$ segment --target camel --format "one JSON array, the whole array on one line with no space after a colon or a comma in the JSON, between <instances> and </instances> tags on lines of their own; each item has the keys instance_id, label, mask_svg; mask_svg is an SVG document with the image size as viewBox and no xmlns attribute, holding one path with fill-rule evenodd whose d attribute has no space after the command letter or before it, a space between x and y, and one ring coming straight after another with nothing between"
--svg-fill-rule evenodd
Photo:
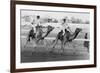
<instances>
[{"instance_id":1,"label":"camel","mask_svg":"<svg viewBox=\"0 0 100 73\"><path fill-rule=\"evenodd\" d=\"M47 31L44 35L44 36L38 38L37 41L38 43L40 40L44 40L45 36L46 38L54 28L55 27L49 26L47 27Z\"/></svg>"},{"instance_id":2,"label":"camel","mask_svg":"<svg viewBox=\"0 0 100 73\"><path fill-rule=\"evenodd\" d=\"M36 44L38 44L41 41L42 43L44 43L44 46L46 46L46 44L48 43L47 40L44 38L48 36L50 33L55 28L51 26L47 26L47 32L43 34L43 32L41 33L42 30L39 31L40 33L39 35L37 35L38 38L36 39ZM42 34L40 35L40 34Z\"/></svg>"},{"instance_id":3,"label":"camel","mask_svg":"<svg viewBox=\"0 0 100 73\"><path fill-rule=\"evenodd\" d=\"M31 30L30 30L26 39L26 44L24 45L24 49L28 43L31 42L31 38L33 40L35 40L35 37L36 33L34 33L34 29L33 26Z\"/></svg>"},{"instance_id":4,"label":"camel","mask_svg":"<svg viewBox=\"0 0 100 73\"><path fill-rule=\"evenodd\" d=\"M34 29L32 28L29 32L27 39L26 45L24 47L28 44L29 41L30 43L30 39L34 40L35 41L35 45L34 43L35 47L39 42L39 41L43 41L45 38L46 37L47 37L54 28L55 27L49 26L47 26L47 32L43 35L44 32L42 30L40 26L37 26L36 29L37 31L38 29L37 33L34 33Z\"/></svg>"},{"instance_id":5,"label":"camel","mask_svg":"<svg viewBox=\"0 0 100 73\"><path fill-rule=\"evenodd\" d=\"M53 42L53 49L55 47L59 39L61 42L61 50L62 48L64 52L64 47L67 42L71 42L73 40L77 37L79 33L82 29L78 28L77 27L75 31L72 35L66 28L65 30L65 34L63 36L63 31L62 30L58 33L56 38Z\"/></svg>"}]
</instances>

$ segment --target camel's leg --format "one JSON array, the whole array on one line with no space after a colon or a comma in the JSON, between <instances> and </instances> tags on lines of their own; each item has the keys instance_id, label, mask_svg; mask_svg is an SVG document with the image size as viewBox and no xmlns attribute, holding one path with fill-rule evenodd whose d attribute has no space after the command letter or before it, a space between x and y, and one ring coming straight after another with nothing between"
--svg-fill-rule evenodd
<instances>
[{"instance_id":1,"label":"camel's leg","mask_svg":"<svg viewBox=\"0 0 100 73\"><path fill-rule=\"evenodd\" d=\"M89 53L89 48L87 48L87 52Z\"/></svg>"},{"instance_id":2,"label":"camel's leg","mask_svg":"<svg viewBox=\"0 0 100 73\"><path fill-rule=\"evenodd\" d=\"M40 45L40 47L44 47L46 44L45 40L43 39L39 40L37 43L41 44Z\"/></svg>"},{"instance_id":3,"label":"camel's leg","mask_svg":"<svg viewBox=\"0 0 100 73\"><path fill-rule=\"evenodd\" d=\"M71 46L70 43L71 42L66 42L65 45L67 44L69 48Z\"/></svg>"},{"instance_id":4,"label":"camel's leg","mask_svg":"<svg viewBox=\"0 0 100 73\"><path fill-rule=\"evenodd\" d=\"M61 41L61 44L62 54L63 56L64 50L64 41Z\"/></svg>"},{"instance_id":5,"label":"camel's leg","mask_svg":"<svg viewBox=\"0 0 100 73\"><path fill-rule=\"evenodd\" d=\"M69 46L66 48L70 48L70 44L71 46L70 42L66 41L64 43L64 47ZM66 46L66 44L67 44L67 45Z\"/></svg>"},{"instance_id":6,"label":"camel's leg","mask_svg":"<svg viewBox=\"0 0 100 73\"><path fill-rule=\"evenodd\" d=\"M88 47L84 47L86 48L88 53L89 53L89 45Z\"/></svg>"},{"instance_id":7,"label":"camel's leg","mask_svg":"<svg viewBox=\"0 0 100 73\"><path fill-rule=\"evenodd\" d=\"M47 46L47 42L48 43L46 39L44 39L44 46Z\"/></svg>"},{"instance_id":8,"label":"camel's leg","mask_svg":"<svg viewBox=\"0 0 100 73\"><path fill-rule=\"evenodd\" d=\"M58 41L57 37L56 39L52 45L53 45L52 48L51 52L53 49L54 49Z\"/></svg>"},{"instance_id":9,"label":"camel's leg","mask_svg":"<svg viewBox=\"0 0 100 73\"><path fill-rule=\"evenodd\" d=\"M37 47L37 44L34 38L33 43L34 41L33 46L33 48Z\"/></svg>"},{"instance_id":10,"label":"camel's leg","mask_svg":"<svg viewBox=\"0 0 100 73\"><path fill-rule=\"evenodd\" d=\"M26 45L25 43L24 48L27 46L28 42L30 42L30 37L26 39Z\"/></svg>"},{"instance_id":11,"label":"camel's leg","mask_svg":"<svg viewBox=\"0 0 100 73\"><path fill-rule=\"evenodd\" d=\"M48 42L45 38L45 43L44 43L47 51L49 51L50 44L49 41Z\"/></svg>"},{"instance_id":12,"label":"camel's leg","mask_svg":"<svg viewBox=\"0 0 100 73\"><path fill-rule=\"evenodd\" d=\"M33 55L34 52L36 52L36 44L35 39L32 39L32 47L33 49L31 54Z\"/></svg>"},{"instance_id":13,"label":"camel's leg","mask_svg":"<svg viewBox=\"0 0 100 73\"><path fill-rule=\"evenodd\" d=\"M32 44L33 44L32 48L33 46L32 55L35 51L36 53L37 42L36 44L36 39L32 39Z\"/></svg>"},{"instance_id":14,"label":"camel's leg","mask_svg":"<svg viewBox=\"0 0 100 73\"><path fill-rule=\"evenodd\" d=\"M42 38L40 41L39 39L40 47L44 47L45 42Z\"/></svg>"},{"instance_id":15,"label":"camel's leg","mask_svg":"<svg viewBox=\"0 0 100 73\"><path fill-rule=\"evenodd\" d=\"M72 47L75 48L77 44L72 41L68 43L72 44Z\"/></svg>"},{"instance_id":16,"label":"camel's leg","mask_svg":"<svg viewBox=\"0 0 100 73\"><path fill-rule=\"evenodd\" d=\"M47 47L51 46L50 45L49 41L51 40L47 41L45 38L46 43L45 41L46 48Z\"/></svg>"},{"instance_id":17,"label":"camel's leg","mask_svg":"<svg viewBox=\"0 0 100 73\"><path fill-rule=\"evenodd\" d=\"M63 49L63 42L61 42L61 49Z\"/></svg>"},{"instance_id":18,"label":"camel's leg","mask_svg":"<svg viewBox=\"0 0 100 73\"><path fill-rule=\"evenodd\" d=\"M87 48L88 50L88 54L89 52L89 48Z\"/></svg>"},{"instance_id":19,"label":"camel's leg","mask_svg":"<svg viewBox=\"0 0 100 73\"><path fill-rule=\"evenodd\" d=\"M26 47L29 41L26 41L26 45L25 43L24 48Z\"/></svg>"},{"instance_id":20,"label":"camel's leg","mask_svg":"<svg viewBox=\"0 0 100 73\"><path fill-rule=\"evenodd\" d=\"M57 38L54 42L54 43L52 47L55 48L56 45L58 41L58 40Z\"/></svg>"},{"instance_id":21,"label":"camel's leg","mask_svg":"<svg viewBox=\"0 0 100 73\"><path fill-rule=\"evenodd\" d=\"M76 47L76 42L75 44L72 40L71 42L69 42L72 46L73 49L77 48ZM76 54L76 51L73 51L73 54Z\"/></svg>"},{"instance_id":22,"label":"camel's leg","mask_svg":"<svg viewBox=\"0 0 100 73\"><path fill-rule=\"evenodd\" d=\"M72 42L67 41L63 44L66 45L66 43L67 43L69 47L72 43L72 47L75 48L76 46L75 47L76 43L75 43L71 41Z\"/></svg>"},{"instance_id":23,"label":"camel's leg","mask_svg":"<svg viewBox=\"0 0 100 73\"><path fill-rule=\"evenodd\" d=\"M45 40L43 39L39 40L38 42L43 45L40 45L40 47L44 47L46 44Z\"/></svg>"},{"instance_id":24,"label":"camel's leg","mask_svg":"<svg viewBox=\"0 0 100 73\"><path fill-rule=\"evenodd\" d=\"M65 40L61 41L63 42L63 48L65 48L66 44L67 41Z\"/></svg>"}]
</instances>

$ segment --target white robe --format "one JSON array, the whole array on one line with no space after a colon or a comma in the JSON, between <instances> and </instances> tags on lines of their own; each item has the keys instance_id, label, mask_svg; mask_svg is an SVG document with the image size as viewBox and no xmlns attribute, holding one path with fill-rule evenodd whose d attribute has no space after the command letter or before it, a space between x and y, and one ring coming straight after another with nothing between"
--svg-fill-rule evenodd
<instances>
[{"instance_id":1,"label":"white robe","mask_svg":"<svg viewBox=\"0 0 100 73\"><path fill-rule=\"evenodd\" d=\"M39 25L40 25L40 20L38 19L37 21L37 19L33 22L34 23L30 25L34 28L34 32L36 33L37 31L36 30L36 26Z\"/></svg>"},{"instance_id":2,"label":"white robe","mask_svg":"<svg viewBox=\"0 0 100 73\"><path fill-rule=\"evenodd\" d=\"M65 33L65 29L66 29L71 32L71 31L68 24L66 23L62 23L61 26L62 24L61 30L63 30L63 35Z\"/></svg>"}]
</instances>

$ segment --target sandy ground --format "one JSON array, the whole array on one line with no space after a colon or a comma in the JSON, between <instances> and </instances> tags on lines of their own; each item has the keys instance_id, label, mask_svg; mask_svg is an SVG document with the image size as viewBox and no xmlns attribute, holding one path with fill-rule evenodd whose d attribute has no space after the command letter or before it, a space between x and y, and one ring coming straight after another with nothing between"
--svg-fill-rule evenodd
<instances>
[{"instance_id":1,"label":"sandy ground","mask_svg":"<svg viewBox=\"0 0 100 73\"><path fill-rule=\"evenodd\" d=\"M37 46L37 47L34 48L33 45L35 44L32 42L27 44L26 47L24 47L25 43L25 39L22 39L21 44L21 61L22 63L31 62L40 62L55 61L67 61L71 60L69 61L78 60L88 60L89 58L89 52L88 54L87 50L88 49L83 46L83 42L81 41L74 41L68 45L67 43L64 49L64 52L60 47L60 43L59 41L55 48L51 48L51 41L50 40L46 41L48 42L46 47L43 43L39 43ZM73 42L75 44L73 47Z\"/></svg>"}]
</instances>

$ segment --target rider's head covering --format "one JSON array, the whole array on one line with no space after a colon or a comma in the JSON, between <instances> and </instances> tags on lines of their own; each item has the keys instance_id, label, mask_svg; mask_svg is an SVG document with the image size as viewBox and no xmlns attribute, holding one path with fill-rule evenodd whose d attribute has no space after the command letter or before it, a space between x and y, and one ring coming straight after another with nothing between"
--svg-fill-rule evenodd
<instances>
[{"instance_id":1,"label":"rider's head covering","mask_svg":"<svg viewBox=\"0 0 100 73\"><path fill-rule=\"evenodd\" d=\"M37 19L40 19L40 16L38 14Z\"/></svg>"},{"instance_id":2,"label":"rider's head covering","mask_svg":"<svg viewBox=\"0 0 100 73\"><path fill-rule=\"evenodd\" d=\"M63 22L66 22L66 19L64 17Z\"/></svg>"},{"instance_id":3,"label":"rider's head covering","mask_svg":"<svg viewBox=\"0 0 100 73\"><path fill-rule=\"evenodd\" d=\"M64 22L68 21L68 17L67 16L61 20L63 20L63 22Z\"/></svg>"}]
</instances>

